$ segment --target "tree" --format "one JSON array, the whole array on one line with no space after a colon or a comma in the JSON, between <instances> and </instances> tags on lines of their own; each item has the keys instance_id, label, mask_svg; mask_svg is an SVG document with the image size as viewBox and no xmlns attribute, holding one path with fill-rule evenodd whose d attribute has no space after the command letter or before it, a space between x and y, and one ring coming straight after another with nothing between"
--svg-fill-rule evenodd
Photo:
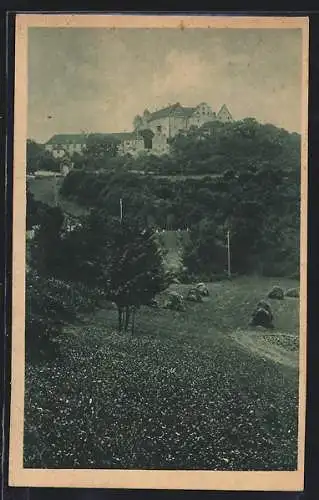
<instances>
[{"instance_id":1,"label":"tree","mask_svg":"<svg viewBox=\"0 0 319 500\"><path fill-rule=\"evenodd\" d=\"M118 325L119 331L128 332L130 318L132 320L132 334L134 331L136 310L142 305L149 304L154 297L168 286L168 277L165 272L163 261L163 255L155 233L152 229L146 228L135 219L123 218L122 222L117 218L110 218L104 212L93 211L86 218L79 229L69 235L69 248L74 248L73 258L79 265L77 274L78 278L86 282L89 286L93 286L103 289L105 297L116 304L118 311Z\"/></svg>"},{"instance_id":2,"label":"tree","mask_svg":"<svg viewBox=\"0 0 319 500\"><path fill-rule=\"evenodd\" d=\"M134 129L140 129L143 124L143 120L141 116L139 115L137 115L134 117L133 124Z\"/></svg>"},{"instance_id":3,"label":"tree","mask_svg":"<svg viewBox=\"0 0 319 500\"><path fill-rule=\"evenodd\" d=\"M43 145L39 144L32 140L27 139L27 144L26 158L27 162L27 174L34 174L38 170L52 171L56 172L60 172L60 160L54 157L51 152L45 150Z\"/></svg>"},{"instance_id":4,"label":"tree","mask_svg":"<svg viewBox=\"0 0 319 500\"><path fill-rule=\"evenodd\" d=\"M33 174L38 168L39 159L42 155L43 149L39 144L32 140L28 139L27 141L26 150L26 157L27 161L26 163L27 173L29 174Z\"/></svg>"},{"instance_id":5,"label":"tree","mask_svg":"<svg viewBox=\"0 0 319 500\"><path fill-rule=\"evenodd\" d=\"M154 133L149 129L144 129L139 131L142 138L143 138L144 142L145 149L152 149L152 140L154 136Z\"/></svg>"},{"instance_id":6,"label":"tree","mask_svg":"<svg viewBox=\"0 0 319 500\"><path fill-rule=\"evenodd\" d=\"M63 269L61 269L62 261L64 258L62 243L62 234L64 222L64 215L59 207L51 207L42 205L41 212L38 212L38 219L39 227L31 244L30 255L31 258L30 263L33 268L38 270L39 274L43 277L60 277L63 273Z\"/></svg>"},{"instance_id":7,"label":"tree","mask_svg":"<svg viewBox=\"0 0 319 500\"><path fill-rule=\"evenodd\" d=\"M245 170L248 163L265 162L279 162L287 170L293 170L300 162L300 135L293 134L269 124L262 125L252 118L247 118L243 120L226 123L215 121L207 123L199 128L195 127L186 132L178 134L170 141L172 156L183 164L187 164L188 173L221 173L227 168L239 170Z\"/></svg>"},{"instance_id":8,"label":"tree","mask_svg":"<svg viewBox=\"0 0 319 500\"><path fill-rule=\"evenodd\" d=\"M154 232L150 229L145 229L132 221L124 221L121 225L115 224L111 233L113 233L113 241L110 242L110 273L108 281L108 296L117 304L119 315L119 329L124 327L124 331L127 331L130 315L132 312L132 334L134 331L134 323L135 311L142 305L149 304L156 294L164 290L168 284L165 274L162 253Z\"/></svg>"},{"instance_id":9,"label":"tree","mask_svg":"<svg viewBox=\"0 0 319 500\"><path fill-rule=\"evenodd\" d=\"M86 146L83 152L83 162L88 166L94 169L105 168L107 161L111 158L117 157L118 149L120 143L119 139L111 135L94 134L90 134L87 138Z\"/></svg>"},{"instance_id":10,"label":"tree","mask_svg":"<svg viewBox=\"0 0 319 500\"><path fill-rule=\"evenodd\" d=\"M210 279L213 274L220 274L224 273L227 265L227 256L225 242L223 242L215 223L203 218L200 224L192 228L190 235L190 239L185 245L183 251L183 265L187 268L189 273L203 279Z\"/></svg>"},{"instance_id":11,"label":"tree","mask_svg":"<svg viewBox=\"0 0 319 500\"><path fill-rule=\"evenodd\" d=\"M27 174L34 174L38 170L51 170L55 171L59 170L59 162L53 158L52 154L44 149L43 145L40 144L33 140L27 139L26 152Z\"/></svg>"},{"instance_id":12,"label":"tree","mask_svg":"<svg viewBox=\"0 0 319 500\"><path fill-rule=\"evenodd\" d=\"M29 186L27 183L26 198L26 224L27 230L31 230L35 226L40 224L43 215L47 208L47 205L35 199L33 194L30 190Z\"/></svg>"}]
</instances>

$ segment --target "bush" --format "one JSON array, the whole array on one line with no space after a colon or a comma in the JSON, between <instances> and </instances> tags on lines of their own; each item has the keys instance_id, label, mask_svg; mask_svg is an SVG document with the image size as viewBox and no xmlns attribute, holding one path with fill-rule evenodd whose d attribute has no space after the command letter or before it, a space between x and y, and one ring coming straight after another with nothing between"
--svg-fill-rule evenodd
<instances>
[{"instance_id":1,"label":"bush","mask_svg":"<svg viewBox=\"0 0 319 500\"><path fill-rule=\"evenodd\" d=\"M60 281L52 279L45 279L41 277L34 271L29 271L27 275L26 288L26 330L25 334L26 344L26 357L35 361L56 357L59 351L59 346L63 339L63 326L75 319L74 296L71 287Z\"/></svg>"}]
</instances>

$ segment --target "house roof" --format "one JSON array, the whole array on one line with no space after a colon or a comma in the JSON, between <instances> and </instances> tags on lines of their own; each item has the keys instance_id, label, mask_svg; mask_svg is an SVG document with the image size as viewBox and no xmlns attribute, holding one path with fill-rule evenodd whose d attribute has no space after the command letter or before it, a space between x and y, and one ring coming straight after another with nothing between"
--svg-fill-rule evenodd
<instances>
[{"instance_id":1,"label":"house roof","mask_svg":"<svg viewBox=\"0 0 319 500\"><path fill-rule=\"evenodd\" d=\"M57 134L53 136L47 141L46 145L60 145L79 144L83 145L87 143L88 136L99 139L107 138L107 137L111 138L115 138L121 141L135 138L136 134L133 132L120 132L118 133L104 133L82 134Z\"/></svg>"},{"instance_id":2,"label":"house roof","mask_svg":"<svg viewBox=\"0 0 319 500\"><path fill-rule=\"evenodd\" d=\"M84 144L86 141L86 135L84 134L56 134L51 137L46 143L47 145L52 144L79 144L77 143Z\"/></svg>"},{"instance_id":3,"label":"house roof","mask_svg":"<svg viewBox=\"0 0 319 500\"><path fill-rule=\"evenodd\" d=\"M118 139L122 141L125 140L135 139L136 137L136 132L121 132L117 133L105 134L105 136L113 137Z\"/></svg>"}]
</instances>

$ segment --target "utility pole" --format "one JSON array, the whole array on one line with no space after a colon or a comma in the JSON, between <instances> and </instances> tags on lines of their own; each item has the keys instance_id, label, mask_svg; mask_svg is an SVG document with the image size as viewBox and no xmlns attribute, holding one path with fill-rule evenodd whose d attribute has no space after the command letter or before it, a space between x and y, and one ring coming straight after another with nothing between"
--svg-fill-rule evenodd
<instances>
[{"instance_id":1,"label":"utility pole","mask_svg":"<svg viewBox=\"0 0 319 500\"><path fill-rule=\"evenodd\" d=\"M230 250L230 232L228 229L227 234L227 246L228 264L228 276L230 279L231 275L231 267Z\"/></svg>"},{"instance_id":2,"label":"utility pole","mask_svg":"<svg viewBox=\"0 0 319 500\"><path fill-rule=\"evenodd\" d=\"M57 180L57 176L55 173L54 178L54 202L55 206L58 206L58 191Z\"/></svg>"},{"instance_id":3,"label":"utility pole","mask_svg":"<svg viewBox=\"0 0 319 500\"><path fill-rule=\"evenodd\" d=\"M120 200L120 220L122 224L123 216L123 202L121 197Z\"/></svg>"}]
</instances>

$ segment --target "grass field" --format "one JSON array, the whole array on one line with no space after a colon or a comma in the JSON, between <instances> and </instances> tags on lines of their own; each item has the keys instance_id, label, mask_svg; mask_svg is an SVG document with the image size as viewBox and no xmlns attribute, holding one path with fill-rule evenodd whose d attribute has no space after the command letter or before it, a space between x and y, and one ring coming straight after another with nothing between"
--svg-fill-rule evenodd
<instances>
[{"instance_id":1,"label":"grass field","mask_svg":"<svg viewBox=\"0 0 319 500\"><path fill-rule=\"evenodd\" d=\"M255 278L243 278L209 285L210 295L203 303L187 303L185 313L160 309L142 308L137 315L136 335L133 339L116 334L117 314L112 307L103 308L80 324L71 326L66 330L67 338L59 361L26 368L25 438L24 467L73 468L109 468L251 470L290 470L296 467L297 450L298 346L298 299L287 299L271 302L276 320L271 342L264 331L252 331L247 326L253 306L277 283L286 289L298 285L290 280L275 280ZM185 292L185 285L175 285L180 292ZM296 340L293 348L290 339Z\"/></svg>"},{"instance_id":2,"label":"grass field","mask_svg":"<svg viewBox=\"0 0 319 500\"><path fill-rule=\"evenodd\" d=\"M86 213L88 211L79 205L70 201L66 200L59 195L59 191L63 182L64 178L58 177L56 180L52 177L42 177L44 178L29 179L28 183L30 191L33 195L36 201L41 201L39 202L45 203L51 206L55 206L57 202L62 210L66 213L76 216L80 216Z\"/></svg>"}]
</instances>

